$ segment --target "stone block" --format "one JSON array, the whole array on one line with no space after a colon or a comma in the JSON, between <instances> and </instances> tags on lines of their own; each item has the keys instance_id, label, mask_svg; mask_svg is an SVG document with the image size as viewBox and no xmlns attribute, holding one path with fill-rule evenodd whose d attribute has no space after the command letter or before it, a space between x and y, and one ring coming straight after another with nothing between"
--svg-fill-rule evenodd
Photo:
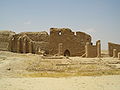
<instances>
[{"instance_id":1,"label":"stone block","mask_svg":"<svg viewBox=\"0 0 120 90\"><path fill-rule=\"evenodd\" d=\"M113 49L113 58L116 58L117 56L117 50L115 49Z\"/></svg>"}]
</instances>

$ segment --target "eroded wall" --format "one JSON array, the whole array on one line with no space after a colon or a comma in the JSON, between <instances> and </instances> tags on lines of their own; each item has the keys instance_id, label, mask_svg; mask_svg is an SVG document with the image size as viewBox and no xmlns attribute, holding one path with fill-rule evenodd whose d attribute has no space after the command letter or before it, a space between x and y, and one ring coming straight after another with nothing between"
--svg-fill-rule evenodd
<instances>
[{"instance_id":1,"label":"eroded wall","mask_svg":"<svg viewBox=\"0 0 120 90\"><path fill-rule=\"evenodd\" d=\"M67 28L50 28L50 36L47 32L43 31L45 32L24 32L17 34L11 36L10 40L8 40L9 42L9 51L20 53L37 53L37 54L45 52L48 54L54 55L57 54L61 55L78 56L82 56L85 52L85 48L86 42L89 42L91 45L91 36L83 32L72 32L72 30ZM95 47L90 47L93 48Z\"/></svg>"},{"instance_id":2,"label":"eroded wall","mask_svg":"<svg viewBox=\"0 0 120 90\"><path fill-rule=\"evenodd\" d=\"M49 36L47 32L46 31L43 31L39 32L22 32L18 34L22 35L24 34L27 35L32 41L41 42L41 41L48 42L49 40Z\"/></svg>"},{"instance_id":3,"label":"eroded wall","mask_svg":"<svg viewBox=\"0 0 120 90\"><path fill-rule=\"evenodd\" d=\"M48 45L49 37L48 33L44 32L38 32L40 33L36 32L30 32L26 33L28 32L24 32L22 33L18 33L20 34L13 35L10 41L9 50L13 52L24 53L38 53L38 51L42 50L47 51L48 49Z\"/></svg>"},{"instance_id":4,"label":"eroded wall","mask_svg":"<svg viewBox=\"0 0 120 90\"><path fill-rule=\"evenodd\" d=\"M108 53L110 57L113 57L113 50L116 49L116 56L118 56L118 52L120 52L120 44L117 44L109 42L108 45Z\"/></svg>"},{"instance_id":5,"label":"eroded wall","mask_svg":"<svg viewBox=\"0 0 120 90\"><path fill-rule=\"evenodd\" d=\"M99 39L96 43L96 45L93 45L88 42L86 43L85 50L85 56L88 58L101 57L101 44Z\"/></svg>"},{"instance_id":6,"label":"eroded wall","mask_svg":"<svg viewBox=\"0 0 120 90\"><path fill-rule=\"evenodd\" d=\"M0 31L0 50L8 50L9 46L9 41L12 35L16 34L15 33L11 31Z\"/></svg>"},{"instance_id":7,"label":"eroded wall","mask_svg":"<svg viewBox=\"0 0 120 90\"><path fill-rule=\"evenodd\" d=\"M64 55L65 53L65 51L69 51L70 52L70 56L80 56L85 53L85 46L86 42L90 42L91 44L91 36L85 33L81 32L76 32L76 35L74 31L73 33L72 30L67 28L51 28L50 31L50 40L49 38L50 42L49 40L50 51L49 49L51 55L52 53L53 55L59 53L59 44L62 43L62 47L61 54Z\"/></svg>"}]
</instances>

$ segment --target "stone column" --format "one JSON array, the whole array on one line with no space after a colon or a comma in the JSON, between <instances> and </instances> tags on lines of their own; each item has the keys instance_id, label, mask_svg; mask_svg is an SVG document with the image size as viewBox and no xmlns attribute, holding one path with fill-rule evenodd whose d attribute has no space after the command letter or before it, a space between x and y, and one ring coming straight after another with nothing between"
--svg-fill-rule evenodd
<instances>
[{"instance_id":1,"label":"stone column","mask_svg":"<svg viewBox=\"0 0 120 90\"><path fill-rule=\"evenodd\" d=\"M63 43L59 43L58 46L58 55L63 55Z\"/></svg>"},{"instance_id":2,"label":"stone column","mask_svg":"<svg viewBox=\"0 0 120 90\"><path fill-rule=\"evenodd\" d=\"M9 41L9 45L8 50L11 51L12 51L12 38L10 38Z\"/></svg>"},{"instance_id":3,"label":"stone column","mask_svg":"<svg viewBox=\"0 0 120 90\"><path fill-rule=\"evenodd\" d=\"M88 42L87 41L85 48L86 58L90 57L89 54L90 43Z\"/></svg>"},{"instance_id":4,"label":"stone column","mask_svg":"<svg viewBox=\"0 0 120 90\"><path fill-rule=\"evenodd\" d=\"M118 52L118 58L120 61L120 52Z\"/></svg>"},{"instance_id":5,"label":"stone column","mask_svg":"<svg viewBox=\"0 0 120 90\"><path fill-rule=\"evenodd\" d=\"M113 58L116 58L117 56L117 50L115 49L113 49Z\"/></svg>"},{"instance_id":6,"label":"stone column","mask_svg":"<svg viewBox=\"0 0 120 90\"><path fill-rule=\"evenodd\" d=\"M26 53L26 39L24 39L23 42L23 53Z\"/></svg>"},{"instance_id":7,"label":"stone column","mask_svg":"<svg viewBox=\"0 0 120 90\"><path fill-rule=\"evenodd\" d=\"M101 45L100 41L98 41L97 46L97 57L100 58L101 56Z\"/></svg>"},{"instance_id":8,"label":"stone column","mask_svg":"<svg viewBox=\"0 0 120 90\"><path fill-rule=\"evenodd\" d=\"M32 42L29 42L29 53L32 53Z\"/></svg>"},{"instance_id":9,"label":"stone column","mask_svg":"<svg viewBox=\"0 0 120 90\"><path fill-rule=\"evenodd\" d=\"M20 37L17 41L17 53L20 53Z\"/></svg>"},{"instance_id":10,"label":"stone column","mask_svg":"<svg viewBox=\"0 0 120 90\"><path fill-rule=\"evenodd\" d=\"M10 47L12 52L14 52L14 50L15 44L14 46L15 42L14 40L16 39L12 38L11 41L11 46Z\"/></svg>"}]
</instances>

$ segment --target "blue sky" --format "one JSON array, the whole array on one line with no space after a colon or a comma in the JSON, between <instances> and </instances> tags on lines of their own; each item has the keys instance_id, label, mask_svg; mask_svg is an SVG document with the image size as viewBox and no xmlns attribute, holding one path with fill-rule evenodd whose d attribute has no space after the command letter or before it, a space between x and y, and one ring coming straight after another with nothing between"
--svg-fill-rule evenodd
<instances>
[{"instance_id":1,"label":"blue sky","mask_svg":"<svg viewBox=\"0 0 120 90\"><path fill-rule=\"evenodd\" d=\"M0 0L0 30L11 30L16 32L35 31L41 31L45 30L49 32L49 28L54 27L61 28L65 27L66 28L70 28L75 31L83 31L89 33L93 38L93 40L94 44L96 40L100 39L102 43L102 47L103 49L107 49L107 45L108 41L110 41L116 43L120 43L120 0Z\"/></svg>"}]
</instances>

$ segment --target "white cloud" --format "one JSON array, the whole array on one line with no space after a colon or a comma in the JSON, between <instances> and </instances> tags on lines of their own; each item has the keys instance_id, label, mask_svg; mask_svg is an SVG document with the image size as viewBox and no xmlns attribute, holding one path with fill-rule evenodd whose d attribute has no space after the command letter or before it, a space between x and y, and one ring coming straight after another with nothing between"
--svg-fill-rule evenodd
<instances>
[{"instance_id":1,"label":"white cloud","mask_svg":"<svg viewBox=\"0 0 120 90\"><path fill-rule=\"evenodd\" d=\"M23 23L26 25L30 25L31 23L31 21L27 21Z\"/></svg>"}]
</instances>

